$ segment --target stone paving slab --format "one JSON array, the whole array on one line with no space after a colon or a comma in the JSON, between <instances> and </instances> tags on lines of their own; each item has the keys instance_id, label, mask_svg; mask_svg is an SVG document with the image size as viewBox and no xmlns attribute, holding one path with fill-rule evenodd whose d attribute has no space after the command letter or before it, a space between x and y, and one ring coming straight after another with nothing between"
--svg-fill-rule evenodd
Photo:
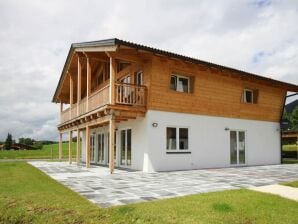
<instances>
[{"instance_id":1,"label":"stone paving slab","mask_svg":"<svg viewBox=\"0 0 298 224\"><path fill-rule=\"evenodd\" d=\"M286 182L298 180L298 164L246 167L214 169L209 169L167 172L146 173L139 171L129 171L116 169L113 175L110 175L108 167L92 166L88 169L84 167L74 164L70 165L66 162L29 161L29 163L42 171L54 179L60 182L74 191L82 195L92 202L102 207L106 207L141 202L187 195L201 193L234 189L245 188L275 184L281 182Z\"/></svg>"}]
</instances>

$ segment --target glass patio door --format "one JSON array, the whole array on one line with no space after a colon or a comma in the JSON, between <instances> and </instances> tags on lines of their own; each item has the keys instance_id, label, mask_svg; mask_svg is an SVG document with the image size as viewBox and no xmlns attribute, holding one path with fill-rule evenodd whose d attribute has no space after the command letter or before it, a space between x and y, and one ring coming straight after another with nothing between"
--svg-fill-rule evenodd
<instances>
[{"instance_id":1,"label":"glass patio door","mask_svg":"<svg viewBox=\"0 0 298 224\"><path fill-rule=\"evenodd\" d=\"M245 131L239 131L231 130L230 133L230 161L231 165L241 165L245 164Z\"/></svg>"},{"instance_id":2,"label":"glass patio door","mask_svg":"<svg viewBox=\"0 0 298 224\"><path fill-rule=\"evenodd\" d=\"M130 166L131 164L131 129L120 130L120 165L123 166Z\"/></svg>"},{"instance_id":3,"label":"glass patio door","mask_svg":"<svg viewBox=\"0 0 298 224\"><path fill-rule=\"evenodd\" d=\"M90 138L90 160L91 162L95 162L95 135L91 135Z\"/></svg>"},{"instance_id":4,"label":"glass patio door","mask_svg":"<svg viewBox=\"0 0 298 224\"><path fill-rule=\"evenodd\" d=\"M103 164L104 164L105 160L105 152L104 154L105 148L105 140L104 136L105 137L104 133L101 133L97 135L98 151L98 156L97 154L98 158L97 159L98 163Z\"/></svg>"}]
</instances>

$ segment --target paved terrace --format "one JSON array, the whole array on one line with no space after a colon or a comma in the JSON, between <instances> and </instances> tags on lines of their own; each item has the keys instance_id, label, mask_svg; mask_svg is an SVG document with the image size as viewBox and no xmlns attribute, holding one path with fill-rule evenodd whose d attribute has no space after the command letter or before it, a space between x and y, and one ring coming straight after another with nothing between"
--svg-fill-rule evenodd
<instances>
[{"instance_id":1,"label":"paved terrace","mask_svg":"<svg viewBox=\"0 0 298 224\"><path fill-rule=\"evenodd\" d=\"M51 177L78 193L82 195L92 202L104 207L147 201L208 192L268 185L289 181L298 180L298 164L286 165L277 165L235 168L209 169L169 172L145 173L138 171L135 172L122 170L115 170L114 174L110 175L107 167L93 166L89 169L75 164L70 165L66 162L61 162L31 161L30 164L38 168Z\"/></svg>"}]
</instances>

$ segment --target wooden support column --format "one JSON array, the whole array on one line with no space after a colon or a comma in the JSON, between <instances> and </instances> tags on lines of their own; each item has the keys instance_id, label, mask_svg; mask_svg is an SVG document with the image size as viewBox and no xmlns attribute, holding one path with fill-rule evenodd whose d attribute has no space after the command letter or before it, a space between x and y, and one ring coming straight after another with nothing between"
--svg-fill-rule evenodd
<instances>
[{"instance_id":1,"label":"wooden support column","mask_svg":"<svg viewBox=\"0 0 298 224\"><path fill-rule=\"evenodd\" d=\"M62 134L60 131L59 136L59 159L61 162L62 158Z\"/></svg>"},{"instance_id":2,"label":"wooden support column","mask_svg":"<svg viewBox=\"0 0 298 224\"><path fill-rule=\"evenodd\" d=\"M111 105L115 104L115 88L116 72L116 62L114 58L112 57L110 57L110 81L109 85L110 83L109 94L109 102Z\"/></svg>"},{"instance_id":3,"label":"wooden support column","mask_svg":"<svg viewBox=\"0 0 298 224\"><path fill-rule=\"evenodd\" d=\"M86 168L89 168L90 166L90 128L88 125L86 128L86 148L85 146L86 150Z\"/></svg>"},{"instance_id":4,"label":"wooden support column","mask_svg":"<svg viewBox=\"0 0 298 224\"><path fill-rule=\"evenodd\" d=\"M71 74L69 72L70 78L70 108L69 113L70 111L70 118L72 118L72 113L71 115L73 104L73 78Z\"/></svg>"},{"instance_id":5,"label":"wooden support column","mask_svg":"<svg viewBox=\"0 0 298 224\"><path fill-rule=\"evenodd\" d=\"M87 92L86 107L86 111L89 111L89 97L91 93L91 69L90 60L87 56L87 83L86 81L87 85Z\"/></svg>"},{"instance_id":6,"label":"wooden support column","mask_svg":"<svg viewBox=\"0 0 298 224\"><path fill-rule=\"evenodd\" d=\"M64 103L60 102L60 122L62 122L62 116L63 108L63 104Z\"/></svg>"},{"instance_id":7,"label":"wooden support column","mask_svg":"<svg viewBox=\"0 0 298 224\"><path fill-rule=\"evenodd\" d=\"M77 116L81 115L79 113L79 104L81 100L81 66L80 59L78 56L78 64L77 79Z\"/></svg>"},{"instance_id":8,"label":"wooden support column","mask_svg":"<svg viewBox=\"0 0 298 224\"><path fill-rule=\"evenodd\" d=\"M72 164L72 140L73 134L72 136L73 132L71 131L69 131L69 164Z\"/></svg>"},{"instance_id":9,"label":"wooden support column","mask_svg":"<svg viewBox=\"0 0 298 224\"><path fill-rule=\"evenodd\" d=\"M114 153L115 141L114 136L115 138L114 132L115 134L115 121L113 116L112 116L109 122L109 165L110 173L112 174L114 171Z\"/></svg>"},{"instance_id":10,"label":"wooden support column","mask_svg":"<svg viewBox=\"0 0 298 224\"><path fill-rule=\"evenodd\" d=\"M80 161L81 148L80 133L80 129L77 129L77 144L76 159L77 165L79 165Z\"/></svg>"}]
</instances>

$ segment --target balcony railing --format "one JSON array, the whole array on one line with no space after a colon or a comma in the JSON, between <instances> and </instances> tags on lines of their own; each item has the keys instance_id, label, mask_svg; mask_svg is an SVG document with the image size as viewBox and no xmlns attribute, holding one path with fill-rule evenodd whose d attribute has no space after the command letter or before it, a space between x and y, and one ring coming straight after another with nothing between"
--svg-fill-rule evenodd
<instances>
[{"instance_id":1,"label":"balcony railing","mask_svg":"<svg viewBox=\"0 0 298 224\"><path fill-rule=\"evenodd\" d=\"M88 109L87 106L87 99L86 97L79 102L79 109L77 103L72 105L71 109L69 108L61 112L61 117L60 122L63 123L67 121L75 118L88 112L105 105L109 103L109 85L108 85L94 92L89 96L88 101ZM115 103L118 104L129 105L142 106L146 106L146 86L141 86L129 84L117 83L115 85Z\"/></svg>"},{"instance_id":2,"label":"balcony railing","mask_svg":"<svg viewBox=\"0 0 298 224\"><path fill-rule=\"evenodd\" d=\"M145 102L146 88L145 86L141 86L135 85L130 84L116 83L116 103L119 104L134 105L145 106Z\"/></svg>"}]
</instances>

